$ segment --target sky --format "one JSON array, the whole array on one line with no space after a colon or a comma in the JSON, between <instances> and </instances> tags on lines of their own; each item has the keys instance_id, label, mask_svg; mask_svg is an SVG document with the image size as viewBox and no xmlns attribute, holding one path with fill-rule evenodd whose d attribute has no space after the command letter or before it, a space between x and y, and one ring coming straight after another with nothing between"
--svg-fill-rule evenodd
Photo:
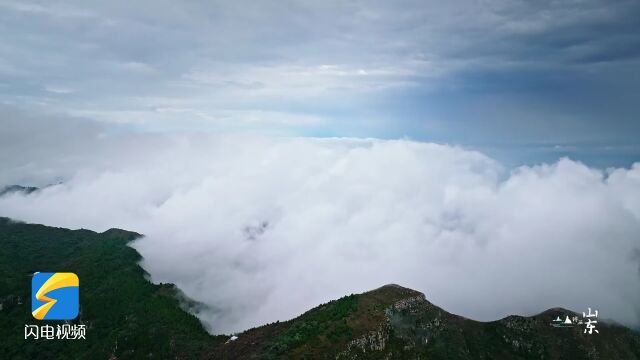
<instances>
[{"instance_id":1,"label":"sky","mask_svg":"<svg viewBox=\"0 0 640 360\"><path fill-rule=\"evenodd\" d=\"M640 3L636 1L339 1L37 2L0 0L0 184L35 185L43 189L31 194L10 194L0 197L0 215L33 223L103 231L114 226L145 234L135 245L153 282L173 282L189 297L203 306L192 309L212 333L230 333L273 321L290 319L317 304L393 282L424 292L429 300L451 312L479 320L494 320L510 314L531 315L559 305L578 312L597 307L604 318L640 328L640 122L637 118L640 90Z\"/></svg>"},{"instance_id":2,"label":"sky","mask_svg":"<svg viewBox=\"0 0 640 360\"><path fill-rule=\"evenodd\" d=\"M233 1L151 1L121 2L116 1L38 2L0 0L0 105L52 116L63 115L103 122L112 132L149 131L246 132L295 136L401 138L456 144L482 150L512 165L550 161L566 154L601 167L628 166L640 156L638 109L640 38L640 4L636 1L393 1L263 1L257 2Z\"/></svg>"}]
</instances>

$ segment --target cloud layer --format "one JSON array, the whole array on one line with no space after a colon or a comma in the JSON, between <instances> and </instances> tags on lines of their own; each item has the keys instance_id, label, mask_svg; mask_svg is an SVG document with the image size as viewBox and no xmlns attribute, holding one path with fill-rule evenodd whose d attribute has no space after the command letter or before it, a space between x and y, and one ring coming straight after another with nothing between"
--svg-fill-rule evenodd
<instances>
[{"instance_id":1,"label":"cloud layer","mask_svg":"<svg viewBox=\"0 0 640 360\"><path fill-rule=\"evenodd\" d=\"M133 4L103 2L0 0L0 103L28 109L38 109L94 118L112 124L145 130L200 129L234 131L251 129L279 134L396 137L410 135L415 138L460 143L514 143L638 145L637 101L640 52L640 3L633 0L531 1L477 0L339 1L191 1L141 0Z\"/></svg>"},{"instance_id":2,"label":"cloud layer","mask_svg":"<svg viewBox=\"0 0 640 360\"><path fill-rule=\"evenodd\" d=\"M146 237L133 245L144 256L143 266L157 282L175 282L188 296L208 306L197 314L213 332L231 332L272 321L288 319L328 299L394 282L423 291L430 300L452 312L482 320L496 319L509 314L532 314L557 305L580 311L589 307L600 309L601 316L634 326L640 323L640 163L629 169L597 170L565 158L551 164L507 170L483 154L451 146L400 140L285 138L236 136L162 135L91 137L83 151L67 152L61 147L48 157L34 153L23 156L39 160L37 169L57 169L65 182L27 196L16 194L0 198L0 215L51 225L102 230L115 226L145 233ZM17 180L24 160L4 164L2 181Z\"/></svg>"}]
</instances>

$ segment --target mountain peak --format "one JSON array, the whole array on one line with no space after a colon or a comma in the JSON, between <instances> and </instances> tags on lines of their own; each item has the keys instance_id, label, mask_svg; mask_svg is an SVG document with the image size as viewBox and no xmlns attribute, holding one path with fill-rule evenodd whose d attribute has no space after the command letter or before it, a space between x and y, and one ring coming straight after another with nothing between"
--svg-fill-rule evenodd
<instances>
[{"instance_id":1,"label":"mountain peak","mask_svg":"<svg viewBox=\"0 0 640 360\"><path fill-rule=\"evenodd\" d=\"M19 193L25 195L27 195L39 190L39 188L31 186L13 185L6 185L8 186L0 187L0 196L2 196L15 193Z\"/></svg>"},{"instance_id":2,"label":"mountain peak","mask_svg":"<svg viewBox=\"0 0 640 360\"><path fill-rule=\"evenodd\" d=\"M420 296L424 297L424 294L418 291L405 287L401 286L397 284L387 284L380 287L370 291L363 293L363 295L378 296L388 297L396 299L400 299L402 298Z\"/></svg>"},{"instance_id":3,"label":"mountain peak","mask_svg":"<svg viewBox=\"0 0 640 360\"><path fill-rule=\"evenodd\" d=\"M450 313L429 302L421 292L395 284L388 284L361 294L347 296L319 306L290 321L276 323L253 329L237 335L237 339L213 350L208 357L215 359L263 358L268 359L292 358L335 359L399 359L418 358L441 359L477 359L502 358L506 359L553 358L591 359L593 354L599 354L598 359L640 359L640 335L620 326L599 322L600 333L596 336L585 335L581 327L555 328L550 323L559 316L563 319L567 316L572 317L576 313L560 308L553 308L531 317L512 315L496 321L479 322Z\"/></svg>"}]
</instances>

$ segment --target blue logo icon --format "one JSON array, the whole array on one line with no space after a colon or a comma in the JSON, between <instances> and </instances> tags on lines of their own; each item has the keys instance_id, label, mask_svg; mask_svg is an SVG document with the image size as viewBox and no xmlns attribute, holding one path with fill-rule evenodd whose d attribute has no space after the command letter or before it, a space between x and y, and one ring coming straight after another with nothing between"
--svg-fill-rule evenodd
<instances>
[{"instance_id":1,"label":"blue logo icon","mask_svg":"<svg viewBox=\"0 0 640 360\"><path fill-rule=\"evenodd\" d=\"M59 272L54 273L36 272L32 279L32 314L35 319L42 320L73 320L78 316L79 310L79 280L76 274Z\"/></svg>"}]
</instances>

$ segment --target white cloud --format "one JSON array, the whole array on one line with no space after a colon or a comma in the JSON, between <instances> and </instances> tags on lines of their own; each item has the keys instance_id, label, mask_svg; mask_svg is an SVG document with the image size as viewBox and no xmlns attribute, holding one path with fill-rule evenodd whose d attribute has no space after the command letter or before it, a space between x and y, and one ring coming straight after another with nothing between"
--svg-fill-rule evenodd
<instances>
[{"instance_id":1,"label":"white cloud","mask_svg":"<svg viewBox=\"0 0 640 360\"><path fill-rule=\"evenodd\" d=\"M133 138L102 138L79 153L61 155L40 163L39 169L58 169L67 181L29 196L9 196L0 199L0 214L24 220L73 228L86 227L101 231L115 226L147 234L135 246L144 257L143 265L156 281L176 283L187 295L210 306L197 315L215 332L237 331L266 322L290 318L323 301L393 282L423 291L430 300L453 312L484 321L510 314L531 314L557 305L581 311L587 307L598 308L603 317L629 324L640 324L640 281L637 257L640 226L640 163L630 169L595 170L565 158L554 164L519 168L510 173L482 154L450 146L399 140L269 138L238 136L176 136L146 135Z\"/></svg>"},{"instance_id":2,"label":"white cloud","mask_svg":"<svg viewBox=\"0 0 640 360\"><path fill-rule=\"evenodd\" d=\"M329 121L326 117L308 114L302 114L291 112L227 109L223 110L219 109L208 111L203 111L196 108L184 107L170 107L159 107L143 110L92 110L76 109L69 111L71 115L90 118L106 123L134 125L141 127L152 125L157 129L171 129L175 128L204 130L211 129L225 130L230 132L245 131L262 131L266 133L280 133L289 128L293 129L320 125ZM178 125L173 121L177 118L181 118L182 122Z\"/></svg>"},{"instance_id":3,"label":"white cloud","mask_svg":"<svg viewBox=\"0 0 640 360\"><path fill-rule=\"evenodd\" d=\"M387 65L336 65L282 64L271 66L229 66L222 69L212 66L213 70L203 71L193 70L181 76L186 86L203 86L225 98L233 99L239 97L245 99L276 99L284 97L290 99L324 96L336 97L375 92L392 88L401 88L419 85L415 77L426 77L439 75L442 71L438 69L431 69L427 61L412 61L405 64Z\"/></svg>"},{"instance_id":4,"label":"white cloud","mask_svg":"<svg viewBox=\"0 0 640 360\"><path fill-rule=\"evenodd\" d=\"M127 71L128 71L136 73L141 73L148 74L156 72L156 68L155 70L151 65L141 62L131 61L132 62L117 63L117 66Z\"/></svg>"},{"instance_id":5,"label":"white cloud","mask_svg":"<svg viewBox=\"0 0 640 360\"><path fill-rule=\"evenodd\" d=\"M51 93L58 94L71 94L71 93L75 92L75 90L68 87L63 86L51 85L46 85L45 88L46 91Z\"/></svg>"},{"instance_id":6,"label":"white cloud","mask_svg":"<svg viewBox=\"0 0 640 360\"><path fill-rule=\"evenodd\" d=\"M18 2L14 1L0 1L0 7L26 13L56 17L65 18L89 18L97 16L89 11L64 4L49 4L45 6L36 3L32 3L21 1Z\"/></svg>"}]
</instances>

